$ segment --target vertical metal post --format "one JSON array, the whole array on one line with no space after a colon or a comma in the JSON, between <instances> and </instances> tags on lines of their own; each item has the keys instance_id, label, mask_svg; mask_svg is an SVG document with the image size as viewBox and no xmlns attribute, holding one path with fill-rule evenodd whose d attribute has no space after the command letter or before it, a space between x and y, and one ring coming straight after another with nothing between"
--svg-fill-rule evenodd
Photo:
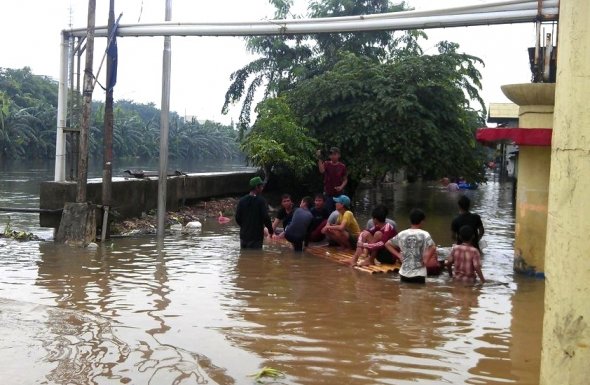
<instances>
[{"instance_id":1,"label":"vertical metal post","mask_svg":"<svg viewBox=\"0 0 590 385\"><path fill-rule=\"evenodd\" d=\"M166 210L167 169L168 165L169 116L170 94L171 60L171 36L165 36L164 40L162 78L162 93L161 106L160 129L160 154L158 188L157 225L157 235L160 239L164 237ZM166 0L165 20L170 22L172 11L172 0Z\"/></svg>"},{"instance_id":2,"label":"vertical metal post","mask_svg":"<svg viewBox=\"0 0 590 385\"><path fill-rule=\"evenodd\" d=\"M63 31L60 52L60 70L58 92L57 121L56 148L54 181L58 182L65 181L66 168L65 164L66 158L66 143L64 129L66 127L67 117L67 108L68 86L67 82L68 72L69 38Z\"/></svg>"},{"instance_id":3,"label":"vertical metal post","mask_svg":"<svg viewBox=\"0 0 590 385\"><path fill-rule=\"evenodd\" d=\"M81 58L86 48L85 43L85 38L78 38L78 42L76 50L76 82L75 105L71 107L76 110L74 114L78 130L73 133L72 143L73 151L73 173L74 177L73 180L77 180L79 165L79 149L80 137L79 130L81 122L80 114L81 112L80 106L81 84Z\"/></svg>"},{"instance_id":4,"label":"vertical metal post","mask_svg":"<svg viewBox=\"0 0 590 385\"><path fill-rule=\"evenodd\" d=\"M111 74L113 70L113 64L111 58L107 58L107 62L106 73L107 85L104 116L104 123L103 130L104 134L103 143L103 166L102 189L102 204L104 208L103 213L103 224L101 234L101 240L103 243L108 235L108 216L111 203L112 187L112 171L113 149L113 88L108 84L111 78ZM109 1L108 34L110 38L114 27L114 0ZM112 44L109 40L107 44Z\"/></svg>"},{"instance_id":5,"label":"vertical metal post","mask_svg":"<svg viewBox=\"0 0 590 385\"><path fill-rule=\"evenodd\" d=\"M93 74L93 62L94 40L95 22L96 0L89 0L88 12L87 36L84 81L83 99L84 101L82 119L80 130L79 163L76 202L81 203L86 202L87 181L88 169L88 137L90 125L92 96L94 83Z\"/></svg>"},{"instance_id":6,"label":"vertical metal post","mask_svg":"<svg viewBox=\"0 0 590 385\"><path fill-rule=\"evenodd\" d=\"M545 40L545 50L544 54L545 54L544 58L543 79L544 82L550 82L551 66L551 62L552 52L553 46L551 33L547 33Z\"/></svg>"},{"instance_id":7,"label":"vertical metal post","mask_svg":"<svg viewBox=\"0 0 590 385\"><path fill-rule=\"evenodd\" d=\"M73 141L74 136L71 129L76 126L74 117L75 113L75 102L76 94L74 91L74 68L76 55L75 54L75 38L70 38L68 70L69 74L69 92L68 97L69 101L68 103L69 107L67 116L68 116L67 126L69 127L68 133L66 136L66 154L65 167L66 165L68 175L65 177L69 180L74 180L73 167L75 162L73 158L74 152L73 146L74 140ZM69 147L67 142L69 138Z\"/></svg>"}]
</instances>

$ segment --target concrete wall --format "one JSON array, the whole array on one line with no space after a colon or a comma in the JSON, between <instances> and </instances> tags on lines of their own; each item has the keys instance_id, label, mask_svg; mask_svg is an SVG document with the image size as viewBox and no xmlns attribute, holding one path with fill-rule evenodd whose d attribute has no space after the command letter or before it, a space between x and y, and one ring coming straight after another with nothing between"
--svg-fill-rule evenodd
<instances>
[{"instance_id":1,"label":"concrete wall","mask_svg":"<svg viewBox=\"0 0 590 385\"><path fill-rule=\"evenodd\" d=\"M257 174L253 172L223 172L221 173L213 173L191 174L187 176L169 177L167 181L167 210L177 210L182 204L183 200L190 201L225 196L239 195L248 191L248 181ZM158 178L143 179L127 178L113 178L112 189L112 207L122 218L139 217L143 213L157 208ZM51 182L41 182L40 189L40 209L62 209L66 202L74 202L76 195L76 182ZM100 179L93 179L88 181L87 192L87 200L95 204L101 204L101 195L102 183ZM60 214L40 214L40 226L59 228Z\"/></svg>"},{"instance_id":2,"label":"concrete wall","mask_svg":"<svg viewBox=\"0 0 590 385\"><path fill-rule=\"evenodd\" d=\"M543 276L545 269L545 252L549 180L551 161L551 147L531 146L520 146L519 152L516 209L515 246L515 270L522 273ZM524 128L553 128L554 105L532 105L520 106L519 117L519 127ZM547 97L539 96L535 103L553 103L554 99L553 94L554 90L553 85L522 85L531 93L538 92L542 95L548 87L550 91Z\"/></svg>"},{"instance_id":3,"label":"concrete wall","mask_svg":"<svg viewBox=\"0 0 590 385\"><path fill-rule=\"evenodd\" d=\"M586 385L590 383L590 167L590 22L590 2L586 0L560 0L558 68L554 124L552 143L547 233L545 306L540 385Z\"/></svg>"},{"instance_id":4,"label":"concrete wall","mask_svg":"<svg viewBox=\"0 0 590 385\"><path fill-rule=\"evenodd\" d=\"M520 145L518 158L516 208L515 247L514 268L516 272L543 277L544 273L549 177L551 162L551 151L549 147ZM549 83L526 83L506 85L502 86L502 90L507 97L519 106L519 128L552 128L555 97L555 84Z\"/></svg>"}]
</instances>

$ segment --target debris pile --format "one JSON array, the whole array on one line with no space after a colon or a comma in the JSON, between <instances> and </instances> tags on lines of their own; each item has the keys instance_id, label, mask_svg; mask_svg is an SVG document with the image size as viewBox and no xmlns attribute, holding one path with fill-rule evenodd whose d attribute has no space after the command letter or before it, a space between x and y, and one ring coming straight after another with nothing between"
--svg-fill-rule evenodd
<instances>
[{"instance_id":1,"label":"debris pile","mask_svg":"<svg viewBox=\"0 0 590 385\"><path fill-rule=\"evenodd\" d=\"M207 218L217 218L221 215L228 217L233 217L238 198L222 198L205 201L201 201L192 206L186 206L177 211L167 213L166 222L166 227L177 225L185 226L190 222L201 221ZM157 216L154 209L140 218L135 218L114 222L111 226L111 234L127 236L132 235L155 234L157 227Z\"/></svg>"}]
</instances>

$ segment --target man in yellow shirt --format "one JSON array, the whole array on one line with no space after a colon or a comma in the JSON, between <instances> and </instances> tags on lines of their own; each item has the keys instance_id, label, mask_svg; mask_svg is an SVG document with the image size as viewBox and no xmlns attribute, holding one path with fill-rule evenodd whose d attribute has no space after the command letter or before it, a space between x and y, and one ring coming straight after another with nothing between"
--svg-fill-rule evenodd
<instances>
[{"instance_id":1,"label":"man in yellow shirt","mask_svg":"<svg viewBox=\"0 0 590 385\"><path fill-rule=\"evenodd\" d=\"M345 195L341 195L333 198L335 206L339 214L336 223L332 225L328 223L321 231L332 241L343 247L352 249L356 248L358 238L360 234L360 228L352 212L349 210L351 201L349 197Z\"/></svg>"}]
</instances>

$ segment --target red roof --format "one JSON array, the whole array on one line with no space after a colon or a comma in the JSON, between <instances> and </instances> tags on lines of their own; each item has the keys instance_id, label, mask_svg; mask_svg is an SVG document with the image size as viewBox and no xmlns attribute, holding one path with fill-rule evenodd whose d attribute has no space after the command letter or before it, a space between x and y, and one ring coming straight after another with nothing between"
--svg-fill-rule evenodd
<instances>
[{"instance_id":1,"label":"red roof","mask_svg":"<svg viewBox=\"0 0 590 385\"><path fill-rule=\"evenodd\" d=\"M486 143L507 140L511 141L518 145L531 146L551 146L552 129L548 128L481 128L477 130L476 139L480 142Z\"/></svg>"}]
</instances>

